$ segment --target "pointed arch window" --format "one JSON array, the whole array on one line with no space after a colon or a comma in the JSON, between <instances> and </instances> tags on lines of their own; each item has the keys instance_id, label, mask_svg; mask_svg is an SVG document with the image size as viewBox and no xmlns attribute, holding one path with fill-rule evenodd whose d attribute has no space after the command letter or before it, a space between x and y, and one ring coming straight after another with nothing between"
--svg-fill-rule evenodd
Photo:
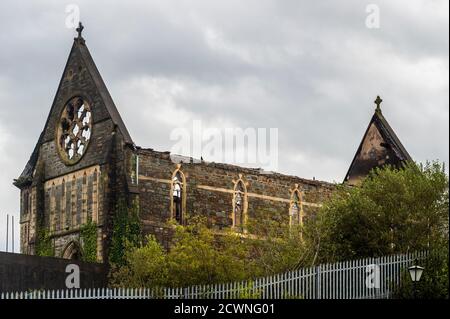
<instances>
[{"instance_id":1,"label":"pointed arch window","mask_svg":"<svg viewBox=\"0 0 450 319\"><path fill-rule=\"evenodd\" d=\"M233 197L233 211L232 216L233 222L233 226L237 231L241 232L245 232L245 227L247 216L247 209L248 205L247 200L247 191L245 183L242 178L242 175L239 175L239 179L235 183Z\"/></svg>"},{"instance_id":2,"label":"pointed arch window","mask_svg":"<svg viewBox=\"0 0 450 319\"><path fill-rule=\"evenodd\" d=\"M182 224L184 223L186 203L186 180L185 176L178 166L172 176L171 195L171 212L172 218L176 220L178 223Z\"/></svg>"},{"instance_id":3,"label":"pointed arch window","mask_svg":"<svg viewBox=\"0 0 450 319\"><path fill-rule=\"evenodd\" d=\"M289 217L290 225L302 225L303 223L303 210L301 197L301 193L299 189L297 183L292 191L289 212Z\"/></svg>"}]
</instances>

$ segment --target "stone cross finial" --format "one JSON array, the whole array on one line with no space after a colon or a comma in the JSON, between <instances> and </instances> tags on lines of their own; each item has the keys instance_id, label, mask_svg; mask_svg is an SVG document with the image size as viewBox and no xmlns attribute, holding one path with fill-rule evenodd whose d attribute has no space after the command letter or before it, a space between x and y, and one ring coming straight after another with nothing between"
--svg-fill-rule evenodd
<instances>
[{"instance_id":1,"label":"stone cross finial","mask_svg":"<svg viewBox=\"0 0 450 319\"><path fill-rule=\"evenodd\" d=\"M78 38L81 39L82 37L82 35L81 35L84 28L84 27L81 22L80 20L79 25L76 29L76 30L78 33Z\"/></svg>"},{"instance_id":2,"label":"stone cross finial","mask_svg":"<svg viewBox=\"0 0 450 319\"><path fill-rule=\"evenodd\" d=\"M382 102L383 100L379 97L381 96L377 96L376 100L373 102L377 105L376 109L377 111L381 110L380 105Z\"/></svg>"}]
</instances>

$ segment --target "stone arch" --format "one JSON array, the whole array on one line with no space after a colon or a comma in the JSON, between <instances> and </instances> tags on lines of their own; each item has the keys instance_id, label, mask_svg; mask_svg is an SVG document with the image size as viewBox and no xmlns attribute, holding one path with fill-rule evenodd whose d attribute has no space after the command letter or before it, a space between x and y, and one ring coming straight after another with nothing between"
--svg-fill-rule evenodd
<instances>
[{"instance_id":1,"label":"stone arch","mask_svg":"<svg viewBox=\"0 0 450 319\"><path fill-rule=\"evenodd\" d=\"M74 241L71 241L67 244L66 245L62 252L61 257L65 259L80 260L81 260L82 256L82 250L80 244L76 241L72 240Z\"/></svg>"}]
</instances>

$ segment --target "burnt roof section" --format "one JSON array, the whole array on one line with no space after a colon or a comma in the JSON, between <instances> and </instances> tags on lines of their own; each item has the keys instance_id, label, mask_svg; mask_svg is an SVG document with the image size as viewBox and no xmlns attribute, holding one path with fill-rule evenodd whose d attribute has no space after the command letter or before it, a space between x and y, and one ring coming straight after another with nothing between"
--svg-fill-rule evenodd
<instances>
[{"instance_id":1,"label":"burnt roof section","mask_svg":"<svg viewBox=\"0 0 450 319\"><path fill-rule=\"evenodd\" d=\"M76 30L78 35L74 40L72 47L63 72L48 116L46 122L31 156L24 169L18 179L14 180L14 185L20 188L25 185L31 183L33 172L38 160L40 147L44 140L44 133L49 121L50 117L56 106L55 105L58 93L60 90L63 80L64 75L66 72L69 60L74 50L78 50L79 51L88 72L91 76L110 116L112 121L116 126L122 135L125 143L134 147L134 143L123 121L113 100L87 47L84 39L81 34L84 28L80 21L78 28Z\"/></svg>"},{"instance_id":2,"label":"burnt roof section","mask_svg":"<svg viewBox=\"0 0 450 319\"><path fill-rule=\"evenodd\" d=\"M407 151L394 131L387 121L382 113L380 106L382 99L378 96L374 103L378 105L377 106L375 111L364 134L360 144L350 166L345 178L344 182L347 181L356 161L358 156L360 153L365 139L372 124L375 124L381 135L390 146L392 150L397 157L401 162L414 161L410 155Z\"/></svg>"}]
</instances>

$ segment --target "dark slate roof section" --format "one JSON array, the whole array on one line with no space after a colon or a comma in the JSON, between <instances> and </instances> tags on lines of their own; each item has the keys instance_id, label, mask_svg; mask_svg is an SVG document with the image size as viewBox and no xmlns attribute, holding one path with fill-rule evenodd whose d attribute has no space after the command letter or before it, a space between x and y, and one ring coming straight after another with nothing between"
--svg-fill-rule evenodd
<instances>
[{"instance_id":1,"label":"dark slate roof section","mask_svg":"<svg viewBox=\"0 0 450 319\"><path fill-rule=\"evenodd\" d=\"M20 188L25 185L31 182L32 176L33 176L33 172L37 162L39 154L39 149L43 138L44 132L42 132L34 149L24 169L18 179L14 180L14 185Z\"/></svg>"},{"instance_id":2,"label":"dark slate roof section","mask_svg":"<svg viewBox=\"0 0 450 319\"><path fill-rule=\"evenodd\" d=\"M410 155L399 139L396 134L383 115L381 109L377 109L371 119L353 159L349 168L345 176L344 182L348 179L349 175L360 152L364 141L369 130L372 124L374 122L383 138L388 141L398 158L402 161L414 161Z\"/></svg>"}]
</instances>

